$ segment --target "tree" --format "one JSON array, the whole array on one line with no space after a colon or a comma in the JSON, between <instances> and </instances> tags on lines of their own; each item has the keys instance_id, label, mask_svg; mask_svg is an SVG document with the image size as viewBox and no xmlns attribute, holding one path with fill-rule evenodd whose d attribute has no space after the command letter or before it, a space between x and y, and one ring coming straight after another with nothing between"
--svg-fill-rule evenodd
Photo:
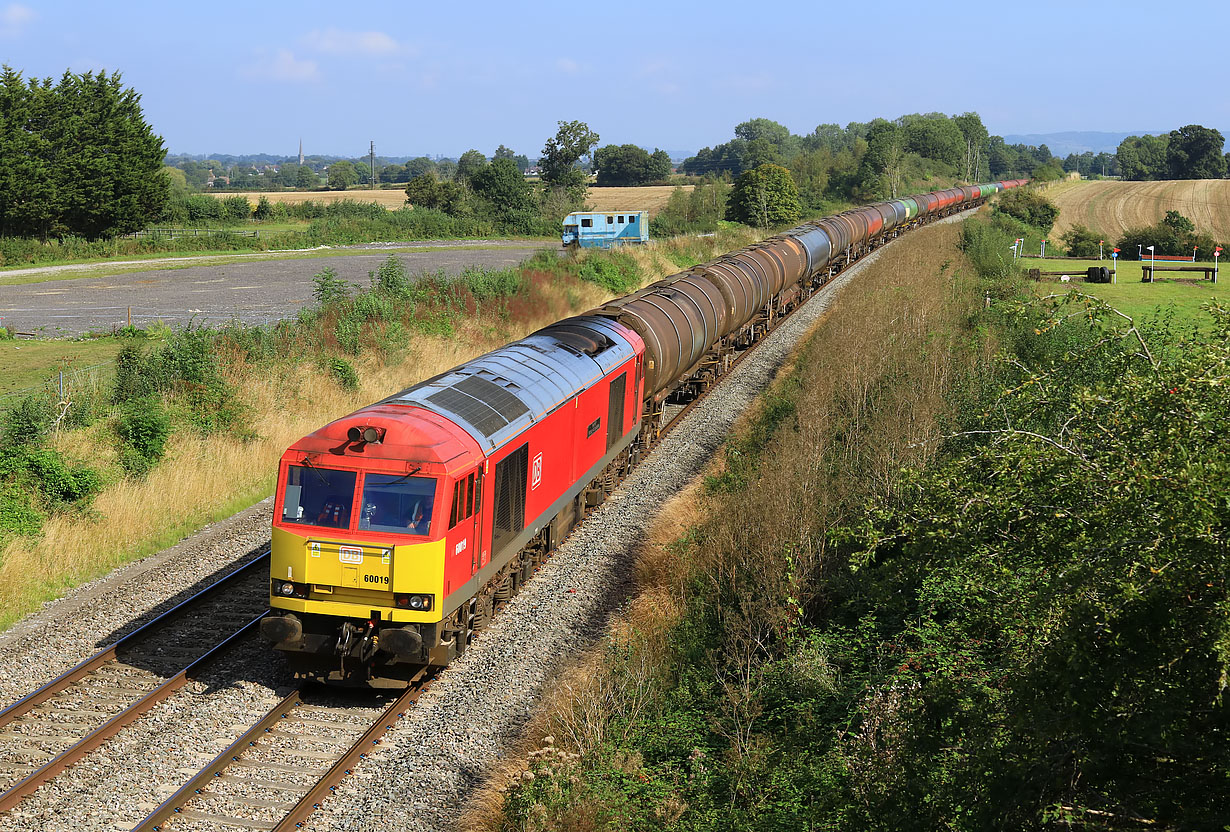
<instances>
[{"instance_id":1,"label":"tree","mask_svg":"<svg viewBox=\"0 0 1230 832\"><path fill-rule=\"evenodd\" d=\"M481 152L471 149L462 154L458 161L454 177L455 181L464 185L468 184L472 176L488 164L487 159Z\"/></svg>"},{"instance_id":2,"label":"tree","mask_svg":"<svg viewBox=\"0 0 1230 832\"><path fill-rule=\"evenodd\" d=\"M54 86L50 79L25 81L19 73L4 65L0 79L0 234L43 237L76 234L93 239L140 229L162 215L168 204L170 180L162 169L166 147L144 120L138 93L122 86L120 74L65 72Z\"/></svg>"},{"instance_id":3,"label":"tree","mask_svg":"<svg viewBox=\"0 0 1230 832\"><path fill-rule=\"evenodd\" d=\"M345 190L352 185L356 184L358 180L358 173L353 163L344 160L332 163L327 171L328 188L335 190Z\"/></svg>"},{"instance_id":4,"label":"tree","mask_svg":"<svg viewBox=\"0 0 1230 832\"><path fill-rule=\"evenodd\" d=\"M310 166L306 165L299 166L296 172L296 186L300 188L314 189L319 187L320 183L319 176L314 172Z\"/></svg>"},{"instance_id":5,"label":"tree","mask_svg":"<svg viewBox=\"0 0 1230 832\"><path fill-rule=\"evenodd\" d=\"M981 179L981 171L986 163L983 158L983 152L987 145L989 133L976 112L968 112L958 116L953 116L952 121L961 132L964 146L962 155L961 172L962 178L970 182Z\"/></svg>"},{"instance_id":6,"label":"tree","mask_svg":"<svg viewBox=\"0 0 1230 832\"><path fill-rule=\"evenodd\" d=\"M411 179L406 188L407 202L413 207L419 207L437 210L450 214L456 214L462 211L465 206L465 193L461 185L450 181L438 181L434 173L430 173Z\"/></svg>"},{"instance_id":7,"label":"tree","mask_svg":"<svg viewBox=\"0 0 1230 832\"><path fill-rule=\"evenodd\" d=\"M417 157L407 161L405 165L405 172L409 180L429 174L433 174L437 172L437 163L427 157Z\"/></svg>"},{"instance_id":8,"label":"tree","mask_svg":"<svg viewBox=\"0 0 1230 832\"><path fill-rule=\"evenodd\" d=\"M1166 160L1169 177L1173 179L1214 179L1225 178L1227 171L1226 159L1223 154L1224 137L1218 130L1197 125L1188 125L1170 133L1166 151Z\"/></svg>"},{"instance_id":9,"label":"tree","mask_svg":"<svg viewBox=\"0 0 1230 832\"><path fill-rule=\"evenodd\" d=\"M489 204L492 214L498 219L506 222L533 210L534 202L531 188L512 160L505 157L495 159L474 174L470 181L470 185L475 197L485 200Z\"/></svg>"},{"instance_id":10,"label":"tree","mask_svg":"<svg viewBox=\"0 0 1230 832\"><path fill-rule=\"evenodd\" d=\"M1063 233L1060 238L1069 255L1075 257L1095 257L1099 254L1102 237L1097 231L1090 229L1082 225L1078 224L1073 226Z\"/></svg>"},{"instance_id":11,"label":"tree","mask_svg":"<svg viewBox=\"0 0 1230 832\"><path fill-rule=\"evenodd\" d=\"M513 151L501 143L497 148L492 158L493 159L502 159L515 160L516 155Z\"/></svg>"},{"instance_id":12,"label":"tree","mask_svg":"<svg viewBox=\"0 0 1230 832\"><path fill-rule=\"evenodd\" d=\"M1120 144L1116 154L1121 175L1124 179L1138 181L1164 179L1168 176L1167 148L1169 136L1128 136Z\"/></svg>"},{"instance_id":13,"label":"tree","mask_svg":"<svg viewBox=\"0 0 1230 832\"><path fill-rule=\"evenodd\" d=\"M917 117L909 119L904 129L905 150L926 158L943 162L956 168L960 166L966 155L966 140L959 126L947 117Z\"/></svg>"},{"instance_id":14,"label":"tree","mask_svg":"<svg viewBox=\"0 0 1230 832\"><path fill-rule=\"evenodd\" d=\"M631 144L607 145L594 152L594 162L597 172L597 185L602 186L636 186L667 177L670 172L670 160L665 151L657 150L652 155L639 146Z\"/></svg>"},{"instance_id":15,"label":"tree","mask_svg":"<svg viewBox=\"0 0 1230 832\"><path fill-rule=\"evenodd\" d=\"M737 138L712 148L703 148L695 156L685 160L681 168L684 173L691 175L714 175L727 174L738 175L746 169L747 141Z\"/></svg>"},{"instance_id":16,"label":"tree","mask_svg":"<svg viewBox=\"0 0 1230 832\"><path fill-rule=\"evenodd\" d=\"M788 170L778 165L765 164L744 172L736 181L731 192L727 208L728 219L759 227L774 227L797 222L802 212L796 185Z\"/></svg>"},{"instance_id":17,"label":"tree","mask_svg":"<svg viewBox=\"0 0 1230 832\"><path fill-rule=\"evenodd\" d=\"M562 188L572 191L575 195L582 196L585 188L585 175L575 166L599 142L599 135L590 129L586 123L579 121L559 121L557 134L549 139L544 147L539 162L542 172L542 180L551 187Z\"/></svg>"},{"instance_id":18,"label":"tree","mask_svg":"<svg viewBox=\"0 0 1230 832\"><path fill-rule=\"evenodd\" d=\"M860 165L859 178L863 189L869 193L885 194L893 198L897 197L904 178L905 141L902 129L896 125L883 119L875 119L869 127L867 138L868 147Z\"/></svg>"}]
</instances>

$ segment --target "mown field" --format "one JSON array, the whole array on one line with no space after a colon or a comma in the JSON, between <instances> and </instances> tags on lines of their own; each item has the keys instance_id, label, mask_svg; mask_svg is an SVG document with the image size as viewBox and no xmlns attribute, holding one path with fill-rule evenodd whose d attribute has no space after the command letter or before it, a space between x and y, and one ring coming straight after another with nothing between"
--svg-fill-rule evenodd
<instances>
[{"instance_id":1,"label":"mown field","mask_svg":"<svg viewBox=\"0 0 1230 832\"><path fill-rule=\"evenodd\" d=\"M217 192L217 197L244 196L254 205L263 196L271 202L291 204L312 201L329 203L345 200L360 202L374 202L388 209L396 209L405 205L406 195L401 188L381 190L355 189L344 191L245 192ZM665 206L675 186L613 187L594 187L590 186L587 202L594 210L630 211L643 210L655 214ZM692 191L694 185L683 185L684 191Z\"/></svg>"},{"instance_id":2,"label":"mown field","mask_svg":"<svg viewBox=\"0 0 1230 832\"><path fill-rule=\"evenodd\" d=\"M1152 314L1156 309L1172 307L1180 319L1206 321L1200 310L1203 305L1214 299L1224 299L1228 294L1225 287L1230 275L1219 275L1220 282L1216 284L1199 279L1199 273L1176 273L1171 277L1162 277L1163 272L1154 283L1142 283L1142 263L1137 261L1121 261L1117 271L1117 281L1112 284L1090 284L1082 282L1062 283L1058 277L1045 278L1036 285L1040 294L1060 293L1075 289L1097 296L1125 314L1137 319ZM1109 268L1112 261L1045 259L1041 260L1026 258L1023 262L1023 269L1037 268L1044 271L1067 270L1074 276L1083 276L1089 266L1105 265Z\"/></svg>"},{"instance_id":3,"label":"mown field","mask_svg":"<svg viewBox=\"0 0 1230 832\"><path fill-rule=\"evenodd\" d=\"M1088 181L1067 181L1048 186L1045 193L1060 209L1060 215L1051 234L1056 239L1074 224L1082 224L1098 231L1112 241L1119 238L1126 229L1153 225L1162 219L1168 210L1176 210L1191 220L1200 232L1211 234L1218 241L1230 240L1230 180L1172 180L1149 182Z\"/></svg>"},{"instance_id":4,"label":"mown field","mask_svg":"<svg viewBox=\"0 0 1230 832\"><path fill-rule=\"evenodd\" d=\"M274 203L294 204L309 201L331 203L346 200L365 203L374 202L386 208L395 209L404 206L406 202L406 194L403 188L383 190L356 189L343 191L243 192L220 191L213 195L220 197L244 196L254 205L263 197Z\"/></svg>"},{"instance_id":5,"label":"mown field","mask_svg":"<svg viewBox=\"0 0 1230 832\"><path fill-rule=\"evenodd\" d=\"M655 216L667 203L675 188L673 185L663 186L619 187L590 187L587 198L587 204L597 211L646 211ZM694 189L694 185L682 185L687 193Z\"/></svg>"}]
</instances>

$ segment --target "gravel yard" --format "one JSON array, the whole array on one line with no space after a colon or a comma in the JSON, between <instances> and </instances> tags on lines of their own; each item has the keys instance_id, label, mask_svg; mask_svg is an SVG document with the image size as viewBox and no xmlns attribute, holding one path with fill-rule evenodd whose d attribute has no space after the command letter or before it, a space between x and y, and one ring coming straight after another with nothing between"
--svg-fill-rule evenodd
<instances>
[{"instance_id":1,"label":"gravel yard","mask_svg":"<svg viewBox=\"0 0 1230 832\"><path fill-rule=\"evenodd\" d=\"M27 271L56 275L56 279L3 287L0 314L8 326L50 337L108 331L126 324L130 306L134 325L143 327L157 321L180 325L193 321L220 325L232 320L260 324L295 315L299 309L313 301L313 277L327 266L333 268L341 279L366 286L369 274L393 253L387 243L356 247L347 255L269 259L269 255L240 255L206 265L194 265L188 257L159 267L112 276L66 278L50 269L97 269L115 265L55 267ZM452 241L428 244L400 243L397 248L420 247L426 250L394 251L412 275L442 270L453 276L468 268L504 269L518 264L549 243L516 241ZM0 272L0 277L19 275L23 270Z\"/></svg>"}]
</instances>

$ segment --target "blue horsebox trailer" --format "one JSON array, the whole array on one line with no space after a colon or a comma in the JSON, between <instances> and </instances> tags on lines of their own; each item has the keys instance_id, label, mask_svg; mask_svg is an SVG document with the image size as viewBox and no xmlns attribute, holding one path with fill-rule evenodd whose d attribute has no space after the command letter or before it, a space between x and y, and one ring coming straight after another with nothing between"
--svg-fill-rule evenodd
<instances>
[{"instance_id":1,"label":"blue horsebox trailer","mask_svg":"<svg viewBox=\"0 0 1230 832\"><path fill-rule=\"evenodd\" d=\"M625 212L574 212L564 218L562 240L564 246L611 248L617 245L646 243L649 239L649 218L647 212L641 211Z\"/></svg>"}]
</instances>

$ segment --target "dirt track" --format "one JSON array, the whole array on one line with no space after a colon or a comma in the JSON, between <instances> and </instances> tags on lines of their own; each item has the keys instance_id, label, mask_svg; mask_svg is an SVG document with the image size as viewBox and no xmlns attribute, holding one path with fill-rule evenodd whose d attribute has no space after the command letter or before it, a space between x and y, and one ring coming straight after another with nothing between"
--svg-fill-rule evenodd
<instances>
[{"instance_id":1,"label":"dirt track","mask_svg":"<svg viewBox=\"0 0 1230 832\"><path fill-rule=\"evenodd\" d=\"M0 312L5 324L23 332L36 331L45 336L74 335L92 331L106 332L126 323L130 306L134 325L143 326L160 320L172 325L194 321L217 324L235 319L248 323L262 323L293 315L312 299L313 277L328 265L343 279L362 285L390 252L376 249L366 253L332 257L258 261L239 259L219 265L165 267L113 276L67 279L0 287ZM412 274L433 273L440 270L455 276L467 267L504 268L517 264L548 244L530 242L482 241L469 250L456 241L439 250L396 252Z\"/></svg>"}]
</instances>

